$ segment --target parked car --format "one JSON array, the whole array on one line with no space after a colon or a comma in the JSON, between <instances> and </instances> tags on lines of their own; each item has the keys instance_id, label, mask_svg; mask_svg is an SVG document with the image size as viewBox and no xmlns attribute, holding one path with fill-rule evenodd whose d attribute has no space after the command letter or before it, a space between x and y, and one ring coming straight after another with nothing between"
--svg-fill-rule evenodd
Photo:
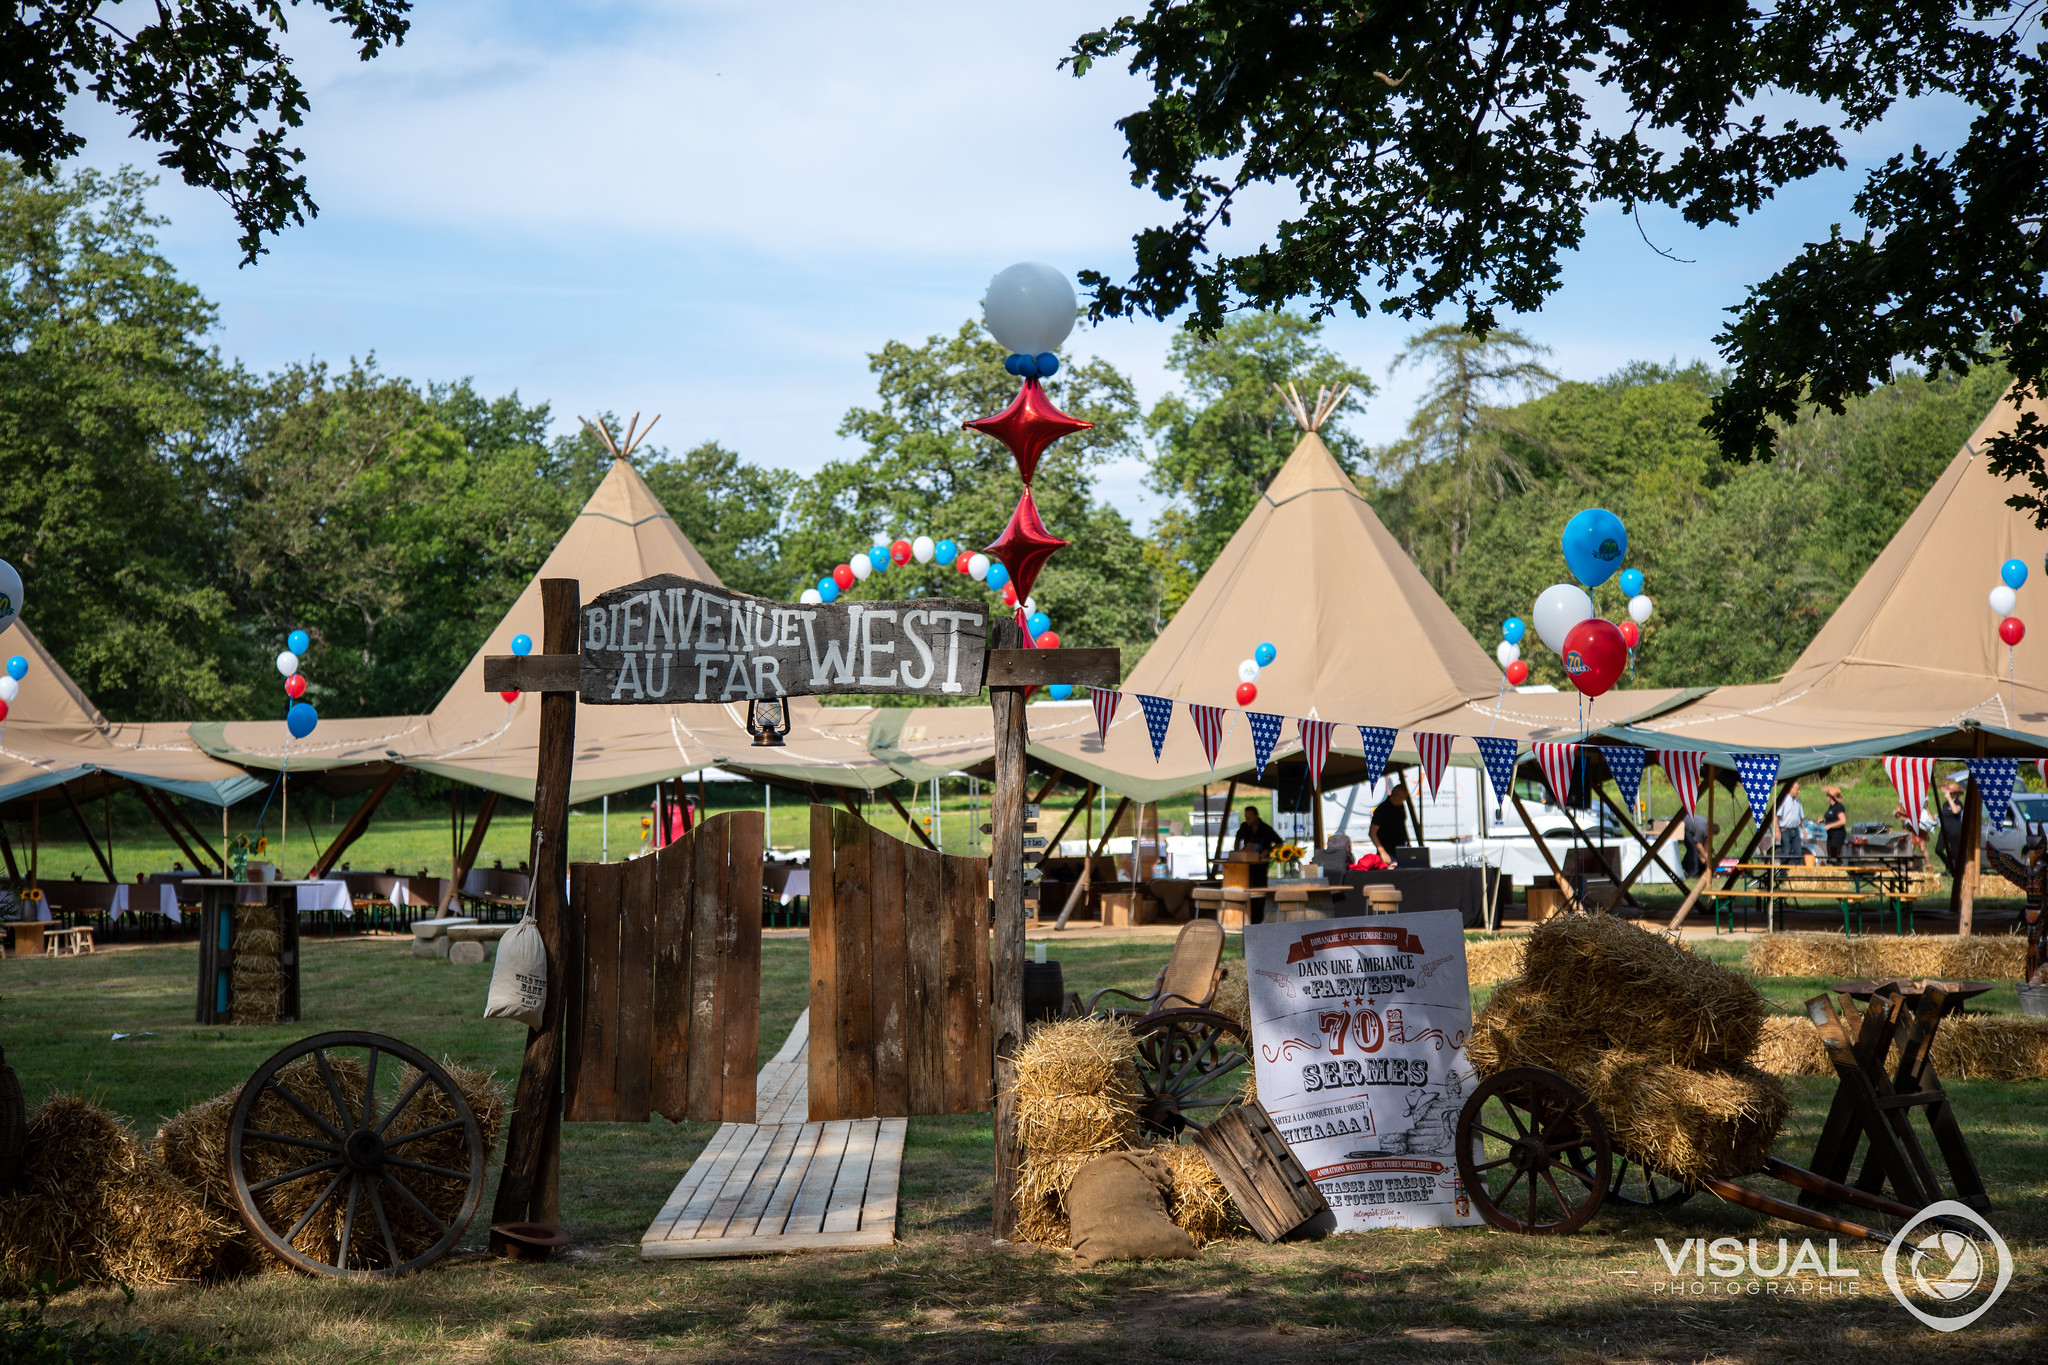
<instances>
[{"instance_id":1,"label":"parked car","mask_svg":"<svg viewBox=\"0 0 2048 1365\"><path fill-rule=\"evenodd\" d=\"M1991 830L1989 821L1985 822L1985 843L2021 861L2025 861L2024 847L2029 838L2040 837L2048 827L2048 793L2016 793L2010 799L2009 816L2003 830Z\"/></svg>"}]
</instances>

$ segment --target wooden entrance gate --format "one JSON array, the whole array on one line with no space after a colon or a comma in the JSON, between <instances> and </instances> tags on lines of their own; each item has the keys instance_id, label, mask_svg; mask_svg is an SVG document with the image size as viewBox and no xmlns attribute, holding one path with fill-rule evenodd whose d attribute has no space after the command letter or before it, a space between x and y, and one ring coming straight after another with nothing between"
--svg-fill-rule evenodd
<instances>
[{"instance_id":1,"label":"wooden entrance gate","mask_svg":"<svg viewBox=\"0 0 2048 1365\"><path fill-rule=\"evenodd\" d=\"M760 812L718 814L653 854L616 864L572 864L565 961L581 967L566 983L566 1119L573 1121L645 1122L653 1111L673 1121L754 1121L758 1054L762 871L765 824Z\"/></svg>"},{"instance_id":2,"label":"wooden entrance gate","mask_svg":"<svg viewBox=\"0 0 2048 1365\"><path fill-rule=\"evenodd\" d=\"M810 1041L808 1114L813 1121L988 1111L993 1103L993 1041L990 984L990 909L987 859L939 854L895 839L845 811L814 804L811 808Z\"/></svg>"}]
</instances>

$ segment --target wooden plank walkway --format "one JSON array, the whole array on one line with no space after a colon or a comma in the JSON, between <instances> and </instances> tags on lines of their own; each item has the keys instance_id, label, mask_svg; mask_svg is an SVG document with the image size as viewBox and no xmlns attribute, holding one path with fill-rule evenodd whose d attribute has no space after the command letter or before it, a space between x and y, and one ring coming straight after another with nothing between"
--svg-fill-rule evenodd
<instances>
[{"instance_id":1,"label":"wooden plank walkway","mask_svg":"<svg viewBox=\"0 0 2048 1365\"><path fill-rule=\"evenodd\" d=\"M775 1058L761 1069L757 1084L757 1124L721 1124L642 1238L642 1258L705 1258L768 1254L822 1248L851 1248L888 1245L894 1242L902 1152L908 1120L900 1118L808 1122L809 1011L804 1012Z\"/></svg>"}]
</instances>

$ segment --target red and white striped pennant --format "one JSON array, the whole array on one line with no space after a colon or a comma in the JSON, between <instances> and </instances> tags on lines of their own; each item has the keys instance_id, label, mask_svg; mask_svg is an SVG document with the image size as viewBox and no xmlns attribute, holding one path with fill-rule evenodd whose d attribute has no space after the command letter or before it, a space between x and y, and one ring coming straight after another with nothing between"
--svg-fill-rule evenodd
<instances>
[{"instance_id":1,"label":"red and white striped pennant","mask_svg":"<svg viewBox=\"0 0 2048 1365\"><path fill-rule=\"evenodd\" d=\"M1926 805L1925 800L1938 760L1931 757L1884 757L1883 767L1892 781L1907 819L1917 828L1925 818Z\"/></svg>"},{"instance_id":2,"label":"red and white striped pennant","mask_svg":"<svg viewBox=\"0 0 2048 1365\"><path fill-rule=\"evenodd\" d=\"M1437 794L1441 778L1447 763L1454 735L1426 732L1411 732L1411 736L1416 742L1423 772L1431 797Z\"/></svg>"},{"instance_id":3,"label":"red and white striped pennant","mask_svg":"<svg viewBox=\"0 0 2048 1365\"><path fill-rule=\"evenodd\" d=\"M1689 815L1694 813L1700 788L1705 751L1681 750L1657 750L1654 757L1678 793L1684 811Z\"/></svg>"},{"instance_id":4,"label":"red and white striped pennant","mask_svg":"<svg viewBox=\"0 0 2048 1365\"><path fill-rule=\"evenodd\" d=\"M1117 689L1091 688L1091 698L1094 715L1098 728L1098 739L1106 744L1106 734L1115 714L1122 695Z\"/></svg>"},{"instance_id":5,"label":"red and white striped pennant","mask_svg":"<svg viewBox=\"0 0 2048 1365\"><path fill-rule=\"evenodd\" d=\"M1320 776L1330 751L1331 741L1336 722L1302 718L1297 721L1299 738L1308 767L1311 789L1320 791Z\"/></svg>"},{"instance_id":6,"label":"red and white striped pennant","mask_svg":"<svg viewBox=\"0 0 2048 1365\"><path fill-rule=\"evenodd\" d=\"M1222 738L1225 707L1195 703L1187 703L1188 707L1201 740L1205 755L1212 770L1215 766Z\"/></svg>"},{"instance_id":7,"label":"red and white striped pennant","mask_svg":"<svg viewBox=\"0 0 2048 1365\"><path fill-rule=\"evenodd\" d=\"M1543 773L1553 801L1561 808L1567 805L1572 788L1573 769L1579 747L1577 743L1547 741L1531 743L1531 748Z\"/></svg>"}]
</instances>

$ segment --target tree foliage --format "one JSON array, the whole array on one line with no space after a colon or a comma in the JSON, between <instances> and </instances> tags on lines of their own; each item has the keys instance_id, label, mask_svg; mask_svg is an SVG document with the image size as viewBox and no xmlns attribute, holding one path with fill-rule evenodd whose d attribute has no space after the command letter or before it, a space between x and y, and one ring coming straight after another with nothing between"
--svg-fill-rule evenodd
<instances>
[{"instance_id":1,"label":"tree foliage","mask_svg":"<svg viewBox=\"0 0 2048 1365\"><path fill-rule=\"evenodd\" d=\"M85 137L66 123L66 105L83 92L130 119L133 136L163 146L159 161L193 186L213 190L228 202L240 226L245 263L263 253L262 239L317 213L305 177L296 170L305 154L287 142L311 105L280 41L287 28L286 10L302 0L161 0L153 6L124 7L99 0L45 0L0 11L0 151L44 178L84 147ZM409 28L410 0L305 0L348 29L363 62L402 42Z\"/></svg>"},{"instance_id":2,"label":"tree foliage","mask_svg":"<svg viewBox=\"0 0 2048 1365\"><path fill-rule=\"evenodd\" d=\"M1732 369L1704 416L1728 458L1738 463L1769 455L1781 431L1815 406L1833 412L1911 367L1957 375L2002 359L2026 396L2039 393L2048 362L2048 295L2042 291L2042 224L2048 220L2048 61L2035 1L1939 0L1911 6L1855 0L1799 5L1606 3L1529 5L1516 0L1360 5L1251 0L1153 0L1146 10L1079 38L1071 59L1077 75L1114 56L1151 81L1151 101L1121 121L1134 181L1175 206L1175 220L1135 236L1135 270L1123 283L1088 271L1093 316L1190 311L1191 326L1213 333L1233 308L1273 309L1304 299L1318 315L1340 307L1417 318L1455 307L1475 337L1496 331L1502 309L1533 314L1559 285L1561 255L1578 247L1596 206L1668 205L1694 225L1740 222L1787 185L1846 165L1842 138L1868 130L1903 101L1938 95L1973 111L1968 133L1953 151L1903 150L1868 172L1851 206L1863 225L1809 246L1752 291L1718 341ZM1995 467L2032 485L2015 499L2048 525L2048 428L2028 417L1989 451ZM1219 250L1216 240L1249 192L1268 184L1300 204L1252 251ZM1797 112L1781 116L1757 112L1773 102Z\"/></svg>"}]
</instances>

